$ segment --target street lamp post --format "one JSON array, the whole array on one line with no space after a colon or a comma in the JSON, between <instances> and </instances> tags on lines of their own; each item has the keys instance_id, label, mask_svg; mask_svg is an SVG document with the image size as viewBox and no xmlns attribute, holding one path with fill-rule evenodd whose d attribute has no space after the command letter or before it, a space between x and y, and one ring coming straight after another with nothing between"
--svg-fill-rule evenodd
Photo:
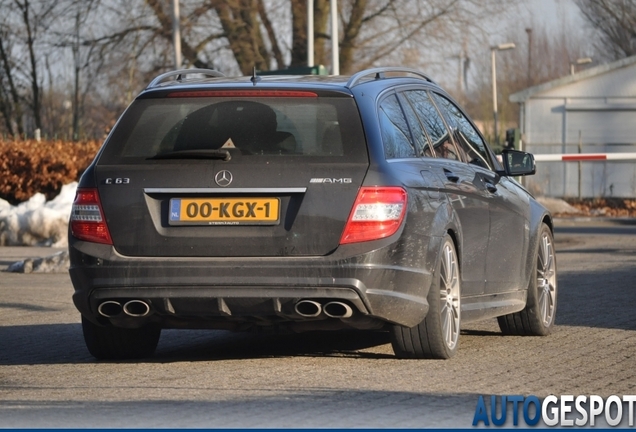
<instances>
[{"instance_id":1,"label":"street lamp post","mask_svg":"<svg viewBox=\"0 0 636 432\"><path fill-rule=\"evenodd\" d=\"M575 66L578 65L587 64L593 62L592 58L588 57L583 57L585 58L578 58L575 62L571 62L570 65L570 74L573 75L575 74Z\"/></svg>"},{"instance_id":2,"label":"street lamp post","mask_svg":"<svg viewBox=\"0 0 636 432\"><path fill-rule=\"evenodd\" d=\"M502 51L507 50L515 48L515 43L505 43L491 47L491 62L492 76L493 98L494 131L494 136L495 144L498 145L499 144L498 131L498 115L497 98L496 75L496 51Z\"/></svg>"}]
</instances>

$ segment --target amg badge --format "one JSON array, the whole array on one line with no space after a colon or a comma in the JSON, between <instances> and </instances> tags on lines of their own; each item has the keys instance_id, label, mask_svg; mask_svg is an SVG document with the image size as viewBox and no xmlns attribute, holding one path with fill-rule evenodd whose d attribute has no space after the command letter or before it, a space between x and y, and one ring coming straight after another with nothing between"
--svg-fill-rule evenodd
<instances>
[{"instance_id":1,"label":"amg badge","mask_svg":"<svg viewBox=\"0 0 636 432\"><path fill-rule=\"evenodd\" d=\"M309 183L333 183L348 184L352 183L352 179L350 178L311 178Z\"/></svg>"}]
</instances>

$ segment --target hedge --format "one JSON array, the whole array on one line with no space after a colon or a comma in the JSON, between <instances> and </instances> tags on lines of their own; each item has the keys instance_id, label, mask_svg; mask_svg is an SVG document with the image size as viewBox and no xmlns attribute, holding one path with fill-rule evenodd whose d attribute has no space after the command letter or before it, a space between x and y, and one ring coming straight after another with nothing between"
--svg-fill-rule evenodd
<instances>
[{"instance_id":1,"label":"hedge","mask_svg":"<svg viewBox=\"0 0 636 432\"><path fill-rule=\"evenodd\" d=\"M13 205L27 200L36 193L43 193L49 200L55 197L60 191L63 185L79 180L81 175L91 162L101 146L101 142L95 141L66 142L61 140L51 141L19 140L13 141L0 139L0 197Z\"/></svg>"}]
</instances>

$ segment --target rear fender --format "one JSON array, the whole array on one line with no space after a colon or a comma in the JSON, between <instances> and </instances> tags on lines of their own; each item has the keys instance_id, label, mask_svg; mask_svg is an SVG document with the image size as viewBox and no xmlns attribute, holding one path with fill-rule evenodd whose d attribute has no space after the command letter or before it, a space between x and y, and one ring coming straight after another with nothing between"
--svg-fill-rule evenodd
<instances>
[{"instance_id":1,"label":"rear fender","mask_svg":"<svg viewBox=\"0 0 636 432\"><path fill-rule=\"evenodd\" d=\"M443 231L439 233L440 243L446 234L448 234L453 238L459 262L460 270L463 259L463 241L461 223L450 202L446 201L442 209L443 213L439 215L440 218L444 218L447 222Z\"/></svg>"},{"instance_id":2,"label":"rear fender","mask_svg":"<svg viewBox=\"0 0 636 432\"><path fill-rule=\"evenodd\" d=\"M461 233L461 224L450 203L445 198L443 204L439 206L436 213L431 227L432 231L424 265L433 273L437 267L437 264L440 258L440 252L444 238L448 233L453 239L457 252L460 267L461 269L462 255L463 249L462 245L463 239ZM428 289L425 295L428 295Z\"/></svg>"}]
</instances>

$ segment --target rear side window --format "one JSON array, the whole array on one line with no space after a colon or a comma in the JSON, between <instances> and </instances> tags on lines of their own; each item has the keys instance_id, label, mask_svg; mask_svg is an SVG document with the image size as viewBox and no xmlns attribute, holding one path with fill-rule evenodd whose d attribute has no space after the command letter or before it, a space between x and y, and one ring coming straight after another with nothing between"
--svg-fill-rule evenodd
<instances>
[{"instance_id":1,"label":"rear side window","mask_svg":"<svg viewBox=\"0 0 636 432\"><path fill-rule=\"evenodd\" d=\"M448 120L451 126L456 130L455 135L460 149L464 152L466 161L487 169L492 169L492 165L484 141L469 121L455 105L449 100L437 94L433 93L433 97L438 104L441 110L445 111Z\"/></svg>"},{"instance_id":2,"label":"rear side window","mask_svg":"<svg viewBox=\"0 0 636 432\"><path fill-rule=\"evenodd\" d=\"M123 116L105 148L99 163L135 163L166 153L191 150L231 149L243 156L290 156L347 157L347 161L354 159L366 160L366 145L357 108L352 98L322 97L257 97L246 100L236 97L177 97L166 98L140 99L134 102Z\"/></svg>"},{"instance_id":3,"label":"rear side window","mask_svg":"<svg viewBox=\"0 0 636 432\"><path fill-rule=\"evenodd\" d=\"M421 122L415 113L411 104L406 98L402 97L400 101L411 130L416 145L417 151L419 156L428 157L433 157L434 152Z\"/></svg>"},{"instance_id":4,"label":"rear side window","mask_svg":"<svg viewBox=\"0 0 636 432\"><path fill-rule=\"evenodd\" d=\"M381 129L386 159L417 157L411 138L411 134L404 114L396 96L392 95L383 100L379 108L380 127Z\"/></svg>"},{"instance_id":5,"label":"rear side window","mask_svg":"<svg viewBox=\"0 0 636 432\"><path fill-rule=\"evenodd\" d=\"M418 90L411 90L403 93L410 103L431 140L431 144L434 149L435 153L438 157L454 160L461 160L451 138L448 130L439 112L433 103L426 91Z\"/></svg>"}]
</instances>

